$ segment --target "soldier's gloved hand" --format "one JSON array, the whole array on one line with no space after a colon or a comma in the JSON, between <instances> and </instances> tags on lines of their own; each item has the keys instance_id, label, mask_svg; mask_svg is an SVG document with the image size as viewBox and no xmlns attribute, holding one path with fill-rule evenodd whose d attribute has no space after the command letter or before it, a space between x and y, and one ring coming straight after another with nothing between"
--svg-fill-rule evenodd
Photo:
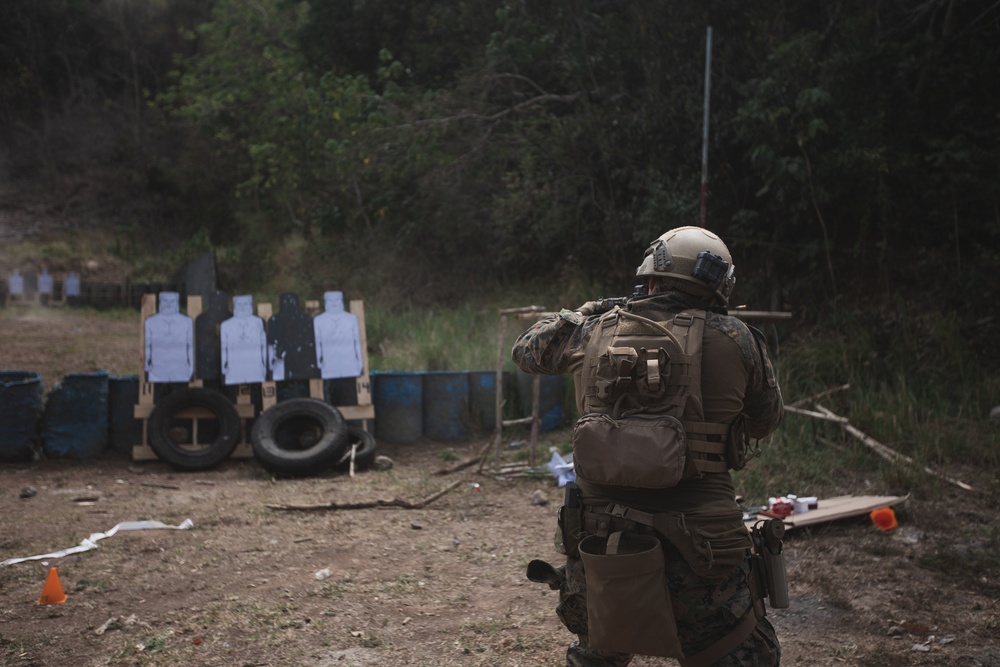
<instances>
[{"instance_id":1,"label":"soldier's gloved hand","mask_svg":"<svg viewBox=\"0 0 1000 667\"><path fill-rule=\"evenodd\" d=\"M584 316L590 316L596 314L598 310L598 306L597 302L593 301L589 301L574 310L576 312Z\"/></svg>"}]
</instances>

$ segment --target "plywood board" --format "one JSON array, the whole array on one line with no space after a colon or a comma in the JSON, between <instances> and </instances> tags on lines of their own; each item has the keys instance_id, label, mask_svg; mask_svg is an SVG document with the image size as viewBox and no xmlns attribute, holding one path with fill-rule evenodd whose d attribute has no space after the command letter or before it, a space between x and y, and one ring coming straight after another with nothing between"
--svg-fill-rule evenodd
<instances>
[{"instance_id":1,"label":"plywood board","mask_svg":"<svg viewBox=\"0 0 1000 667\"><path fill-rule=\"evenodd\" d=\"M866 515L873 510L902 503L910 496L852 496L848 495L822 499L818 499L817 508L804 513L793 513L782 520L787 530L803 527L850 517ZM763 516L745 521L749 528L759 519L770 518Z\"/></svg>"}]
</instances>

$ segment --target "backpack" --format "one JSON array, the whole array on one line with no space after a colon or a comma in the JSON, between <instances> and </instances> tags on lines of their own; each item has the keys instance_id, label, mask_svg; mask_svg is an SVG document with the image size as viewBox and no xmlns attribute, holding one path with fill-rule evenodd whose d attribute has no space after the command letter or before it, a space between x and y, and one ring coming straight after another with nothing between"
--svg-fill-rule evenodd
<instances>
[{"instance_id":1,"label":"backpack","mask_svg":"<svg viewBox=\"0 0 1000 667\"><path fill-rule=\"evenodd\" d=\"M705 310L684 310L661 322L618 308L602 315L585 347L581 379L583 386L583 413L573 431L574 466L577 477L597 483L642 488L667 488L707 472L726 472L730 467L726 457L730 425L704 422L701 392L701 358L705 319Z\"/></svg>"}]
</instances>

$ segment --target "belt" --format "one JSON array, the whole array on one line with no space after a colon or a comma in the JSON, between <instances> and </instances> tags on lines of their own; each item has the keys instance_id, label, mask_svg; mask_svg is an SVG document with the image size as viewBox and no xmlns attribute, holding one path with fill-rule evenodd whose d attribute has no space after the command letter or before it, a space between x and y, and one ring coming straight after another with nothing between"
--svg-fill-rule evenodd
<instances>
[{"instance_id":1,"label":"belt","mask_svg":"<svg viewBox=\"0 0 1000 667\"><path fill-rule=\"evenodd\" d=\"M617 503L612 502L605 505L583 505L583 528L586 533L605 537L611 532L625 527L624 522L636 523L655 528L655 514L639 510Z\"/></svg>"}]
</instances>

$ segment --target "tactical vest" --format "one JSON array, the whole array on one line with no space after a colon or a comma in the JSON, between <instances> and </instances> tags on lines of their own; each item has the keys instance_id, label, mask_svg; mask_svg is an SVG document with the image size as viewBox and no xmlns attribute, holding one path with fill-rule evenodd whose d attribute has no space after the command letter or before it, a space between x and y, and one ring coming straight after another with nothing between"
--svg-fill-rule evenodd
<instances>
[{"instance_id":1,"label":"tactical vest","mask_svg":"<svg viewBox=\"0 0 1000 667\"><path fill-rule=\"evenodd\" d=\"M730 425L705 422L701 386L701 360L706 311L691 309L676 314L654 312L650 314L664 316L664 321L656 321L617 307L602 316L585 348L582 375L583 395L579 397L581 414L607 414L617 419L640 413L669 415L683 423L691 455L700 473L720 473L739 466L731 455L727 461Z\"/></svg>"}]
</instances>

